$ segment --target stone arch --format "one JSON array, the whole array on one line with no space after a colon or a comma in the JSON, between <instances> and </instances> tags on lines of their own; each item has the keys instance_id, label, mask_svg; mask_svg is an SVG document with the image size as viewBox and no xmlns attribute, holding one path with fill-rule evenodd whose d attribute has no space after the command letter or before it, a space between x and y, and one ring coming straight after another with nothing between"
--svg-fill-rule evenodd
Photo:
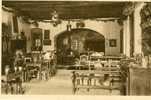
<instances>
[{"instance_id":1,"label":"stone arch","mask_svg":"<svg viewBox=\"0 0 151 100\"><path fill-rule=\"evenodd\" d=\"M104 52L105 54L105 37L100 33L90 29L84 28L74 28L76 29L72 29L69 33L68 31L64 31L55 36L54 42L55 44L56 51L58 51L58 52L59 57L57 58L62 59L60 58L64 59L65 58L61 58L63 57L59 55L59 52L65 54L65 55L69 54L65 52L72 51L77 52L74 54L79 55L81 53L82 53L88 50L100 52ZM76 50L73 42L74 40L78 41L78 46ZM64 41L65 39L65 43Z\"/></svg>"},{"instance_id":2,"label":"stone arch","mask_svg":"<svg viewBox=\"0 0 151 100\"><path fill-rule=\"evenodd\" d=\"M105 40L105 38L104 34L97 31L93 29L89 28L73 28L72 31L77 30L87 30L93 32L101 34L99 35L102 36ZM67 30L64 30L64 31L57 33L54 37L54 48L57 49L56 46L56 41L58 37L62 34L67 32Z\"/></svg>"}]
</instances>

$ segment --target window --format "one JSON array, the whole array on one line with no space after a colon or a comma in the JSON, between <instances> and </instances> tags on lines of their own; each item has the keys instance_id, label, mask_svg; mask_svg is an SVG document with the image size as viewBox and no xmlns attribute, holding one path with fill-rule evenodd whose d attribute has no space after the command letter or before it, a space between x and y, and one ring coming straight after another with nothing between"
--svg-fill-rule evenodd
<instances>
[{"instance_id":1,"label":"window","mask_svg":"<svg viewBox=\"0 0 151 100\"><path fill-rule=\"evenodd\" d=\"M35 45L36 47L40 47L41 45L41 40L40 39L36 39L35 41Z\"/></svg>"},{"instance_id":2,"label":"window","mask_svg":"<svg viewBox=\"0 0 151 100\"><path fill-rule=\"evenodd\" d=\"M74 50L78 50L79 46L79 41L77 40L72 40L72 44L71 48Z\"/></svg>"},{"instance_id":3,"label":"window","mask_svg":"<svg viewBox=\"0 0 151 100\"><path fill-rule=\"evenodd\" d=\"M68 38L65 38L63 41L64 46L65 45L68 45Z\"/></svg>"}]
</instances>

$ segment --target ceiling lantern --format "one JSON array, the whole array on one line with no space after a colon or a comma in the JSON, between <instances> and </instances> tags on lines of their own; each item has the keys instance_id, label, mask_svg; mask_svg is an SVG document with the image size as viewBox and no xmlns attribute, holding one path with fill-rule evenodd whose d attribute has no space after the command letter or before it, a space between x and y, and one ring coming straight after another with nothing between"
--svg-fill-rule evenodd
<instances>
[{"instance_id":1,"label":"ceiling lantern","mask_svg":"<svg viewBox=\"0 0 151 100\"><path fill-rule=\"evenodd\" d=\"M60 18L59 20L59 16L56 10L54 10L54 12L52 14L52 18L51 19L53 23L53 26L56 26L61 23Z\"/></svg>"},{"instance_id":2,"label":"ceiling lantern","mask_svg":"<svg viewBox=\"0 0 151 100\"><path fill-rule=\"evenodd\" d=\"M53 22L58 21L59 17L58 13L56 12L58 11L54 11L52 14L52 21L55 21Z\"/></svg>"}]
</instances>

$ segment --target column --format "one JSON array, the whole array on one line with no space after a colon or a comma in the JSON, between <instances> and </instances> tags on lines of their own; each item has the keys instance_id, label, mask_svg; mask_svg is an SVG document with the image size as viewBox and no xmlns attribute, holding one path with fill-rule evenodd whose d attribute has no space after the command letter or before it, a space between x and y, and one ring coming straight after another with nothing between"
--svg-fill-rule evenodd
<instances>
[{"instance_id":1,"label":"column","mask_svg":"<svg viewBox=\"0 0 151 100\"><path fill-rule=\"evenodd\" d=\"M134 43L134 53L137 54L142 53L142 30L140 25L141 23L141 19L140 12L142 8L144 5L144 3L138 3L136 6L135 10L134 11L134 38L135 36Z\"/></svg>"},{"instance_id":2,"label":"column","mask_svg":"<svg viewBox=\"0 0 151 100\"><path fill-rule=\"evenodd\" d=\"M129 17L129 15L125 21L124 19L124 23L123 34L124 32L123 37L124 35L123 41L124 47L123 45L124 52L123 53L127 56L129 57L130 55L130 25L128 24L130 24L129 20L130 22Z\"/></svg>"}]
</instances>

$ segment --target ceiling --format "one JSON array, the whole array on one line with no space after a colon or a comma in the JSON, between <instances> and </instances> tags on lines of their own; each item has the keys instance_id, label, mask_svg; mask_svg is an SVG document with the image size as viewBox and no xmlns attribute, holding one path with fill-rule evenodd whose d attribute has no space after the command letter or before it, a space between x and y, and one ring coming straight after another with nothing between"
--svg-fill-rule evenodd
<instances>
[{"instance_id":1,"label":"ceiling","mask_svg":"<svg viewBox=\"0 0 151 100\"><path fill-rule=\"evenodd\" d=\"M117 17L119 17L118 18L122 16L123 7L125 6L127 2L112 2L94 1L2 1L2 5L7 6L5 7L10 7L17 10L18 11L23 15L31 17L33 19L39 19L39 20L43 19L47 20L51 18L51 14L55 9L59 15L60 18L63 19L78 19L99 18Z\"/></svg>"}]
</instances>

